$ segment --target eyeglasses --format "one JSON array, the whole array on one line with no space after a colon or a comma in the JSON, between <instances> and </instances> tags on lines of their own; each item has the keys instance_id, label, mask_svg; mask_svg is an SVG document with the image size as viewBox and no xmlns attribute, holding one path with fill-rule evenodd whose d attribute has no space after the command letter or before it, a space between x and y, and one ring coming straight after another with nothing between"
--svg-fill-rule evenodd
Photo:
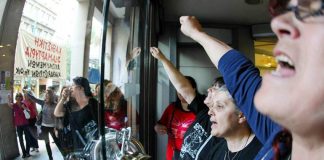
<instances>
[{"instance_id":1,"label":"eyeglasses","mask_svg":"<svg viewBox=\"0 0 324 160\"><path fill-rule=\"evenodd\" d=\"M286 11L293 11L295 15L298 20L303 21L307 18L310 17L314 17L323 16L324 14L323 10L324 8L324 4L322 1L321 3L321 7L317 8L319 9L314 10L309 8L298 6L291 6L287 7Z\"/></svg>"},{"instance_id":2,"label":"eyeglasses","mask_svg":"<svg viewBox=\"0 0 324 160\"><path fill-rule=\"evenodd\" d=\"M316 17L323 16L324 14L323 10L324 8L324 0L316 0L300 2L299 3L297 6L289 6L289 0L270 0L269 7L269 11L271 15L275 17L276 16L287 13L292 11L297 19L303 22L305 22L306 19L310 17Z\"/></svg>"}]
</instances>

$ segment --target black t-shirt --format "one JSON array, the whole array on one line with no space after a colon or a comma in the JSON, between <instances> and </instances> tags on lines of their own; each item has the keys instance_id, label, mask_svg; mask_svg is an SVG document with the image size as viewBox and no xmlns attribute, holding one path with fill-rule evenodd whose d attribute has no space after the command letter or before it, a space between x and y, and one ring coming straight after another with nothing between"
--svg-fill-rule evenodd
<instances>
[{"instance_id":1,"label":"black t-shirt","mask_svg":"<svg viewBox=\"0 0 324 160\"><path fill-rule=\"evenodd\" d=\"M211 127L210 117L208 114L208 108L204 103L205 98L206 96L198 94L197 94L193 101L188 105L189 109L195 113L196 113L196 118L195 120L188 129L185 134L180 154L179 159L184 159L186 160L195 159L197 153L201 146L210 135ZM200 154L205 155L208 153L208 148L210 147L206 147L206 149L202 150Z\"/></svg>"},{"instance_id":2,"label":"black t-shirt","mask_svg":"<svg viewBox=\"0 0 324 160\"><path fill-rule=\"evenodd\" d=\"M212 148L210 150L208 156L207 155L205 159L210 160L221 160L226 159L245 160L253 160L259 151L262 147L262 145L256 137L254 137L252 141L242 150L238 152L235 152L233 153L228 150L227 143L225 139L220 140L220 142Z\"/></svg>"},{"instance_id":3,"label":"black t-shirt","mask_svg":"<svg viewBox=\"0 0 324 160\"><path fill-rule=\"evenodd\" d=\"M91 122L91 121L97 123L98 117L97 111L98 103L96 99L90 98L89 101L88 105L87 105L83 108L81 110L75 111L68 111L67 114L69 114L69 124L72 131L72 133L74 149L80 149L84 147L84 146L80 139L80 135L81 136L86 143L87 141L84 129L84 127ZM79 132L80 134L79 136L78 134Z\"/></svg>"}]
</instances>

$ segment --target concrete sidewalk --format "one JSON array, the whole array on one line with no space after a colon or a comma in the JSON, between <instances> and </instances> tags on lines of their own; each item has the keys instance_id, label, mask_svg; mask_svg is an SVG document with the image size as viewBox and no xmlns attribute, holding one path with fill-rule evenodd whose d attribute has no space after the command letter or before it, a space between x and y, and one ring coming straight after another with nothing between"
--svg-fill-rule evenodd
<instances>
[{"instance_id":1,"label":"concrete sidewalk","mask_svg":"<svg viewBox=\"0 0 324 160\"><path fill-rule=\"evenodd\" d=\"M38 140L39 148L39 152L30 152L30 154L31 156L27 158L21 158L22 154L20 147L19 143L18 145L19 150L20 154L21 155L13 160L48 160L48 157L45 145L45 141L43 140ZM50 139L50 145L52 150L53 158L55 160L62 160L64 159L62 155L58 149L55 143L52 143L53 141L52 137L50 136L49 135ZM18 143L18 138L17 141Z\"/></svg>"}]
</instances>

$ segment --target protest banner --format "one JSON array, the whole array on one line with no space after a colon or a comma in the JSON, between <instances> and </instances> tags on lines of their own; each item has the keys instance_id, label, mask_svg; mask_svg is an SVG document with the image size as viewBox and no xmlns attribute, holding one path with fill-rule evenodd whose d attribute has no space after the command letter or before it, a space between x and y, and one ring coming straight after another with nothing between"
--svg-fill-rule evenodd
<instances>
[{"instance_id":1,"label":"protest banner","mask_svg":"<svg viewBox=\"0 0 324 160\"><path fill-rule=\"evenodd\" d=\"M20 29L18 37L16 50L14 70L14 76L30 76L34 78L49 78L66 79L66 53L65 49L61 46L55 43L50 41L43 38L37 37L25 31Z\"/></svg>"}]
</instances>

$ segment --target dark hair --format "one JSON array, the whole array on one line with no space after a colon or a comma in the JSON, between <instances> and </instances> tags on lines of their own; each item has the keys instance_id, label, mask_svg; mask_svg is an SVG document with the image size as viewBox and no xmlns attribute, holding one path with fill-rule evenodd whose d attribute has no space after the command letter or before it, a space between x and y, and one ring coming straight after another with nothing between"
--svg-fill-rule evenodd
<instances>
[{"instance_id":1,"label":"dark hair","mask_svg":"<svg viewBox=\"0 0 324 160\"><path fill-rule=\"evenodd\" d=\"M285 12L288 4L290 0L270 0L269 2L268 9L271 16L274 17L279 15Z\"/></svg>"},{"instance_id":2,"label":"dark hair","mask_svg":"<svg viewBox=\"0 0 324 160\"><path fill-rule=\"evenodd\" d=\"M54 87L53 86L49 86L45 91L46 95L47 93L49 97L49 102L45 102L51 104L55 104L56 100L57 102L57 97L54 92L55 92L54 89Z\"/></svg>"},{"instance_id":3,"label":"dark hair","mask_svg":"<svg viewBox=\"0 0 324 160\"><path fill-rule=\"evenodd\" d=\"M63 86L60 91L60 96L61 96L64 89L68 88L68 86Z\"/></svg>"},{"instance_id":4,"label":"dark hair","mask_svg":"<svg viewBox=\"0 0 324 160\"><path fill-rule=\"evenodd\" d=\"M23 94L19 92L15 95L16 99L18 97L23 97Z\"/></svg>"},{"instance_id":5,"label":"dark hair","mask_svg":"<svg viewBox=\"0 0 324 160\"><path fill-rule=\"evenodd\" d=\"M91 97L92 97L92 94L91 89L89 83L89 82L86 78L82 77L75 77L73 80L73 81L75 84L84 88L84 92L86 96Z\"/></svg>"},{"instance_id":6,"label":"dark hair","mask_svg":"<svg viewBox=\"0 0 324 160\"><path fill-rule=\"evenodd\" d=\"M196 89L197 92L197 84L194 78L190 76L185 76L185 77L190 83L193 88Z\"/></svg>"},{"instance_id":7,"label":"dark hair","mask_svg":"<svg viewBox=\"0 0 324 160\"><path fill-rule=\"evenodd\" d=\"M55 87L54 86L50 86L46 88L49 90L55 91Z\"/></svg>"},{"instance_id":8,"label":"dark hair","mask_svg":"<svg viewBox=\"0 0 324 160\"><path fill-rule=\"evenodd\" d=\"M104 79L103 83L104 85L104 87L110 83L112 83L112 81L110 80ZM97 84L96 84L95 88L100 87L100 83L99 83Z\"/></svg>"},{"instance_id":9,"label":"dark hair","mask_svg":"<svg viewBox=\"0 0 324 160\"><path fill-rule=\"evenodd\" d=\"M194 88L196 93L199 93L197 88L197 84L194 78L190 76L184 76L189 82L191 84L192 88ZM176 96L176 99L175 104L176 102L175 106L179 108L182 108L181 103L181 102L178 96Z\"/></svg>"},{"instance_id":10,"label":"dark hair","mask_svg":"<svg viewBox=\"0 0 324 160\"><path fill-rule=\"evenodd\" d=\"M104 83L103 81L105 87L107 85L110 83L112 83L112 81L110 80L104 79Z\"/></svg>"},{"instance_id":11,"label":"dark hair","mask_svg":"<svg viewBox=\"0 0 324 160\"><path fill-rule=\"evenodd\" d=\"M214 79L214 82L213 86L217 86L220 87L224 85L225 85L225 83L223 77L218 77Z\"/></svg>"}]
</instances>

